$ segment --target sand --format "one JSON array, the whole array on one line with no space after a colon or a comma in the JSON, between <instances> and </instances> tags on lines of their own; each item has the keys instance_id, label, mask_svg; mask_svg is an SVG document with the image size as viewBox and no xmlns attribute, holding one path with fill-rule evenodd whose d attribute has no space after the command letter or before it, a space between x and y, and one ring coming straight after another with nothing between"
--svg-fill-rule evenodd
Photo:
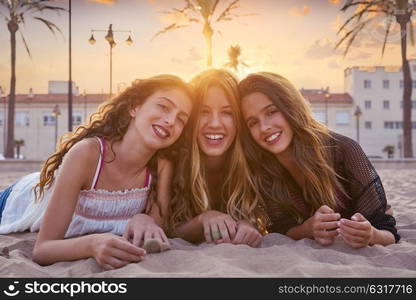
<instances>
[{"instance_id":1,"label":"sand","mask_svg":"<svg viewBox=\"0 0 416 300\"><path fill-rule=\"evenodd\" d=\"M295 241L285 236L273 233L265 236L259 249L247 246L226 244L216 245L204 243L199 245L194 245L180 239L170 239L172 249L162 253L148 254L142 262L128 265L120 269L109 271L102 270L92 258L71 262L60 262L44 268L31 261L31 254L37 233L25 233L6 235L0 235L0 277L251 277L412 277L416 277L416 170L393 170L383 169L378 171L382 179L389 202L393 206L399 232L402 237L401 242L386 247L380 246L367 247L360 249L352 249L339 238L333 245L324 247L309 239ZM24 174L19 173L0 174L0 189Z\"/></svg>"}]
</instances>

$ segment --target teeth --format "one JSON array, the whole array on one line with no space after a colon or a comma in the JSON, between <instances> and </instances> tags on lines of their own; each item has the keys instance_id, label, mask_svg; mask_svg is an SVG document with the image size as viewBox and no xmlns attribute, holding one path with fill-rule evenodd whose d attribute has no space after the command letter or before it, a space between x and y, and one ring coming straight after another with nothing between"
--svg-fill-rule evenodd
<instances>
[{"instance_id":1,"label":"teeth","mask_svg":"<svg viewBox=\"0 0 416 300\"><path fill-rule=\"evenodd\" d=\"M157 131L159 133L163 136L165 137L168 136L168 133L164 130L158 126L155 126L155 128Z\"/></svg>"},{"instance_id":2,"label":"teeth","mask_svg":"<svg viewBox=\"0 0 416 300\"><path fill-rule=\"evenodd\" d=\"M266 139L266 142L270 142L274 140L281 135L281 133L277 133L272 135Z\"/></svg>"},{"instance_id":3,"label":"teeth","mask_svg":"<svg viewBox=\"0 0 416 300\"><path fill-rule=\"evenodd\" d=\"M205 137L211 140L220 140L224 138L224 135L220 134L218 135L205 135Z\"/></svg>"}]
</instances>

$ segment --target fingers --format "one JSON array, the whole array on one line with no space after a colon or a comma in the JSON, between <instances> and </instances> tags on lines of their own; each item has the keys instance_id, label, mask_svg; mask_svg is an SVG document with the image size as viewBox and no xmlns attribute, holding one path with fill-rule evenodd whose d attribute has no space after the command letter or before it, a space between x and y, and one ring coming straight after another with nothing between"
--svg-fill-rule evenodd
<instances>
[{"instance_id":1,"label":"fingers","mask_svg":"<svg viewBox=\"0 0 416 300\"><path fill-rule=\"evenodd\" d=\"M111 245L112 247L117 249L122 250L136 256L143 256L146 254L145 250L126 241L126 240L119 238L121 239L114 239L112 244Z\"/></svg>"},{"instance_id":2,"label":"fingers","mask_svg":"<svg viewBox=\"0 0 416 300\"><path fill-rule=\"evenodd\" d=\"M246 233L248 233L245 230L244 231L240 225L237 229L237 231L234 239L233 240L233 244L242 244L244 242Z\"/></svg>"},{"instance_id":3,"label":"fingers","mask_svg":"<svg viewBox=\"0 0 416 300\"><path fill-rule=\"evenodd\" d=\"M341 219L339 224L341 225L339 226L345 226L358 230L367 231L370 224L366 219L363 221L356 221L345 219Z\"/></svg>"},{"instance_id":4,"label":"fingers","mask_svg":"<svg viewBox=\"0 0 416 300\"><path fill-rule=\"evenodd\" d=\"M111 252L111 256L121 261L130 262L138 262L144 259L144 255L146 254L140 255L134 255L130 253L123 250L118 249L114 248Z\"/></svg>"},{"instance_id":5,"label":"fingers","mask_svg":"<svg viewBox=\"0 0 416 300\"><path fill-rule=\"evenodd\" d=\"M316 224L314 228L317 230L332 230L338 228L338 221L334 221L330 222L321 222Z\"/></svg>"},{"instance_id":6,"label":"fingers","mask_svg":"<svg viewBox=\"0 0 416 300\"><path fill-rule=\"evenodd\" d=\"M226 224L223 222L218 224L218 227L220 231L221 235L222 238L225 243L230 243L231 241Z\"/></svg>"},{"instance_id":7,"label":"fingers","mask_svg":"<svg viewBox=\"0 0 416 300\"><path fill-rule=\"evenodd\" d=\"M330 206L324 205L320 207L317 211L324 214L329 214L334 213L334 210L329 207Z\"/></svg>"},{"instance_id":8,"label":"fingers","mask_svg":"<svg viewBox=\"0 0 416 300\"><path fill-rule=\"evenodd\" d=\"M137 230L133 233L133 237L132 244L138 247L139 247L143 244L144 232L141 230Z\"/></svg>"},{"instance_id":9,"label":"fingers","mask_svg":"<svg viewBox=\"0 0 416 300\"><path fill-rule=\"evenodd\" d=\"M340 218L341 217L339 213L334 213L324 214L318 213L316 216L317 220L319 220L321 222L325 222L338 221Z\"/></svg>"},{"instance_id":10,"label":"fingers","mask_svg":"<svg viewBox=\"0 0 416 300\"><path fill-rule=\"evenodd\" d=\"M236 234L236 222L231 218L227 218L225 221L225 223L227 227L230 239L231 240L233 240Z\"/></svg>"}]
</instances>

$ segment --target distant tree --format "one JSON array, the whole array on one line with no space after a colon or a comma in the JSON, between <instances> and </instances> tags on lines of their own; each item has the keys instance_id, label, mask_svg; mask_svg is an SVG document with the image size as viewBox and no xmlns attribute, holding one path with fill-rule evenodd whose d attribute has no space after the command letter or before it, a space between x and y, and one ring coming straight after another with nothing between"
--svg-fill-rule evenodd
<instances>
[{"instance_id":1,"label":"distant tree","mask_svg":"<svg viewBox=\"0 0 416 300\"><path fill-rule=\"evenodd\" d=\"M20 148L24 146L25 145L25 141L22 139L17 139L19 140L14 140L14 144L16 149L16 154L18 160L20 157Z\"/></svg>"},{"instance_id":2,"label":"distant tree","mask_svg":"<svg viewBox=\"0 0 416 300\"><path fill-rule=\"evenodd\" d=\"M158 32L153 36L152 40L158 36L178 29L190 26L190 24L195 23L203 24L203 28L202 32L206 42L207 52L207 66L212 67L212 39L214 32L213 23L217 23L223 21L231 21L238 17L252 15L254 14L242 14L244 15L235 14L233 11L238 8L238 4L241 0L235 0L228 4L228 6L217 15L218 7L219 2L226 2L223 0L184 0L185 6L181 9L175 8L171 9L173 10L162 12L166 14L179 17L181 20L173 23ZM217 16L215 19L214 15Z\"/></svg>"},{"instance_id":3,"label":"distant tree","mask_svg":"<svg viewBox=\"0 0 416 300\"><path fill-rule=\"evenodd\" d=\"M346 20L339 30L338 33L343 35L336 45L336 49L342 44L346 44L344 55L348 53L354 41L358 35L363 33L364 29L371 25L380 26L380 16L384 16L384 38L381 50L381 56L383 57L388 39L392 31L392 26L396 21L400 27L400 34L402 67L403 79L404 83L403 88L403 139L404 157L407 158L413 157L412 140L412 123L411 119L412 107L411 99L412 91L412 81L409 63L407 57L407 38L409 33L410 41L414 44L413 30L414 31L411 16L415 13L416 5L416 0L370 0L364 1L346 0L341 10L344 12L351 8L355 9L353 15Z\"/></svg>"},{"instance_id":4,"label":"distant tree","mask_svg":"<svg viewBox=\"0 0 416 300\"><path fill-rule=\"evenodd\" d=\"M395 147L392 145L387 145L383 148L383 152L387 153L387 157L389 158L393 158L394 157Z\"/></svg>"},{"instance_id":5,"label":"distant tree","mask_svg":"<svg viewBox=\"0 0 416 300\"><path fill-rule=\"evenodd\" d=\"M234 70L234 71L238 71L238 70L241 65L247 67L249 66L243 61L240 58L242 51L241 47L238 45L234 45L236 46L230 46L230 48L228 50L228 61L224 66Z\"/></svg>"},{"instance_id":6,"label":"distant tree","mask_svg":"<svg viewBox=\"0 0 416 300\"><path fill-rule=\"evenodd\" d=\"M11 70L10 91L8 101L7 135L5 157L8 158L13 158L14 150L14 133L16 81L16 34L19 31L26 50L31 58L31 54L25 38L20 30L20 25L25 23L25 17L31 16L36 20L41 22L53 33L60 30L55 24L43 18L35 15L49 10L57 12L66 10L63 8L50 5L49 0L0 0L0 14L4 19L7 24L7 27L10 33L11 57Z\"/></svg>"}]
</instances>

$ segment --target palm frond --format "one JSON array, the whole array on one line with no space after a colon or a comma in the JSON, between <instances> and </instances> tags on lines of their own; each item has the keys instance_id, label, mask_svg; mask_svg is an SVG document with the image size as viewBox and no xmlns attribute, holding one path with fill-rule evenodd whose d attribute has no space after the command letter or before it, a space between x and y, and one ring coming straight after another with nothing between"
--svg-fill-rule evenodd
<instances>
[{"instance_id":1,"label":"palm frond","mask_svg":"<svg viewBox=\"0 0 416 300\"><path fill-rule=\"evenodd\" d=\"M53 23L52 22L47 20L40 17L34 17L34 19L38 20L45 24L52 33L55 34L55 30L56 30L61 33L62 37L63 35L63 34L61 30L60 30L58 26L57 26Z\"/></svg>"},{"instance_id":2,"label":"palm frond","mask_svg":"<svg viewBox=\"0 0 416 300\"><path fill-rule=\"evenodd\" d=\"M385 50L387 42L388 37L390 32L390 30L392 23L392 18L388 18L387 28L386 29L384 38L382 48L381 57L385 56L384 55Z\"/></svg>"},{"instance_id":3,"label":"palm frond","mask_svg":"<svg viewBox=\"0 0 416 300\"><path fill-rule=\"evenodd\" d=\"M231 15L232 15L231 11L239 7L237 5L240 0L235 0L229 4L223 11L216 20L216 22L223 21L228 21L232 19Z\"/></svg>"},{"instance_id":4,"label":"palm frond","mask_svg":"<svg viewBox=\"0 0 416 300\"><path fill-rule=\"evenodd\" d=\"M21 37L26 50L26 51L28 54L30 58L31 60L32 58L32 56L30 50L26 41L24 37L24 36L20 30L19 31Z\"/></svg>"},{"instance_id":5,"label":"palm frond","mask_svg":"<svg viewBox=\"0 0 416 300\"><path fill-rule=\"evenodd\" d=\"M196 4L197 3L199 7L197 9L203 17L204 19L208 19L212 16L216 9L219 2L219 0L196 0ZM193 7L194 11L196 9L194 5Z\"/></svg>"},{"instance_id":6,"label":"palm frond","mask_svg":"<svg viewBox=\"0 0 416 300\"><path fill-rule=\"evenodd\" d=\"M157 36L173 31L182 28L190 26L188 25L179 25L175 23L174 23L170 25L165 27L165 28L158 32L152 37L150 41L153 41Z\"/></svg>"}]
</instances>

